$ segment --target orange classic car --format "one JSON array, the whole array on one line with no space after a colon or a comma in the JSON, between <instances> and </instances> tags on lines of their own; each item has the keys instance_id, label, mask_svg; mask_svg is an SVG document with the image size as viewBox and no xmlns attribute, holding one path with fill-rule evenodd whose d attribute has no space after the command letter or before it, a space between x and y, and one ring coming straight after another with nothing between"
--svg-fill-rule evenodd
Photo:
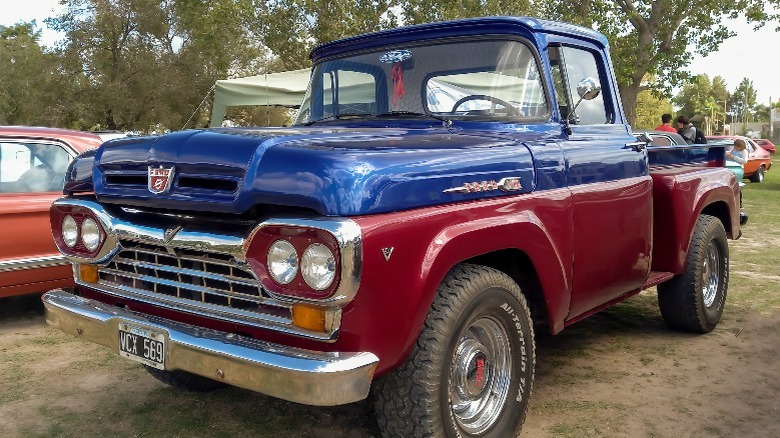
<instances>
[{"instance_id":1,"label":"orange classic car","mask_svg":"<svg viewBox=\"0 0 780 438\"><path fill-rule=\"evenodd\" d=\"M72 269L56 248L52 237L49 219L49 207L54 200L62 196L65 173L71 160L79 153L99 146L106 137L93 133L51 128L11 126L0 126L0 298L9 296L40 292L59 287L73 286Z\"/></svg>"},{"instance_id":2,"label":"orange classic car","mask_svg":"<svg viewBox=\"0 0 780 438\"><path fill-rule=\"evenodd\" d=\"M763 182L765 172L771 168L772 164L770 153L757 144L753 139L742 136L729 136L721 135L719 136L707 136L708 141L717 141L728 140L733 141L739 138L745 141L749 157L748 162L744 164L744 177L755 183L759 183Z\"/></svg>"}]
</instances>

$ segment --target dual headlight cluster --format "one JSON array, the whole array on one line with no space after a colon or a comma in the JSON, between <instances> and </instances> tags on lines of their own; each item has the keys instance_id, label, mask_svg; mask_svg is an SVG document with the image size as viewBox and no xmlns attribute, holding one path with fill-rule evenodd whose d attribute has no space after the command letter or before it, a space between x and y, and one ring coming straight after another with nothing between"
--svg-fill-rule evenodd
<instances>
[{"instance_id":1,"label":"dual headlight cluster","mask_svg":"<svg viewBox=\"0 0 780 438\"><path fill-rule=\"evenodd\" d=\"M74 248L78 243L80 239L85 248L89 251L94 252L100 246L101 240L101 233L100 228L94 219L88 217L83 220L80 226L72 215L66 215L63 219L61 228L62 236L62 240L65 245L70 248Z\"/></svg>"},{"instance_id":2,"label":"dual headlight cluster","mask_svg":"<svg viewBox=\"0 0 780 438\"><path fill-rule=\"evenodd\" d=\"M336 263L335 256L328 247L319 243L313 243L307 246L300 258L295 248L288 240L280 239L273 242L268 249L267 260L267 269L273 280L282 285L286 285L292 282L300 272L301 276L307 285L313 289L319 291L329 288L336 277Z\"/></svg>"}]
</instances>

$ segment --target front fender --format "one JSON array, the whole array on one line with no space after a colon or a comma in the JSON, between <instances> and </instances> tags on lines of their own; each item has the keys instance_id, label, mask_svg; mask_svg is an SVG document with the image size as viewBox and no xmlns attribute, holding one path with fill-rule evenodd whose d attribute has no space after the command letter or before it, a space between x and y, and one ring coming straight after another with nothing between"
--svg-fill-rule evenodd
<instances>
[{"instance_id":1,"label":"front fender","mask_svg":"<svg viewBox=\"0 0 780 438\"><path fill-rule=\"evenodd\" d=\"M390 369L404 361L416 341L440 283L453 266L468 259L500 250L513 249L524 252L533 263L545 294L545 304L553 331L559 331L568 312L572 271L571 200L569 190L556 190L525 195L421 209L413 211L353 218L360 225L363 232L364 265L361 286L355 300L344 310L340 340L359 339L361 344L380 358L378 374Z\"/></svg>"}]
</instances>

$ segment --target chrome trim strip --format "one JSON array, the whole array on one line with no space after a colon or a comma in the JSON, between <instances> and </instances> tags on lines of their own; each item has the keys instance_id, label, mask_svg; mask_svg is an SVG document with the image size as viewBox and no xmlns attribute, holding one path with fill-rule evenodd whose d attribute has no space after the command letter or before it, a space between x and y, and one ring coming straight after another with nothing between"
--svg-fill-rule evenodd
<instances>
[{"instance_id":1,"label":"chrome trim strip","mask_svg":"<svg viewBox=\"0 0 780 438\"><path fill-rule=\"evenodd\" d=\"M182 370L278 398L308 405L329 406L355 402L367 397L379 357L369 352L320 352L300 349L262 341L234 334L205 329L159 318L147 316L79 297L61 290L53 290L43 295L47 323L67 333L118 351L118 324L122 322L147 326L164 332L167 345L165 362L166 370Z\"/></svg>"},{"instance_id":2,"label":"chrome trim strip","mask_svg":"<svg viewBox=\"0 0 780 438\"><path fill-rule=\"evenodd\" d=\"M51 267L68 265L69 263L66 257L60 255L52 256L38 257L0 261L0 273L5 272L24 270L31 269Z\"/></svg>"}]
</instances>

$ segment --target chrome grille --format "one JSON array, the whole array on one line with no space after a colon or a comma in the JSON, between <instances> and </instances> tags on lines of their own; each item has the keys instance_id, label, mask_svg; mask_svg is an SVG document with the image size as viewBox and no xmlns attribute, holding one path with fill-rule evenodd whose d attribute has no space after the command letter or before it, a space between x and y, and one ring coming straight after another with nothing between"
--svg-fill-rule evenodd
<instances>
[{"instance_id":1,"label":"chrome grille","mask_svg":"<svg viewBox=\"0 0 780 438\"><path fill-rule=\"evenodd\" d=\"M229 314L239 316L243 319L255 319L287 325L290 321L290 307L270 298L247 265L230 255L189 249L173 248L131 241L121 240L121 249L106 266L99 268L100 284L160 301L174 303L179 307L189 307L210 316L217 316Z\"/></svg>"}]
</instances>

